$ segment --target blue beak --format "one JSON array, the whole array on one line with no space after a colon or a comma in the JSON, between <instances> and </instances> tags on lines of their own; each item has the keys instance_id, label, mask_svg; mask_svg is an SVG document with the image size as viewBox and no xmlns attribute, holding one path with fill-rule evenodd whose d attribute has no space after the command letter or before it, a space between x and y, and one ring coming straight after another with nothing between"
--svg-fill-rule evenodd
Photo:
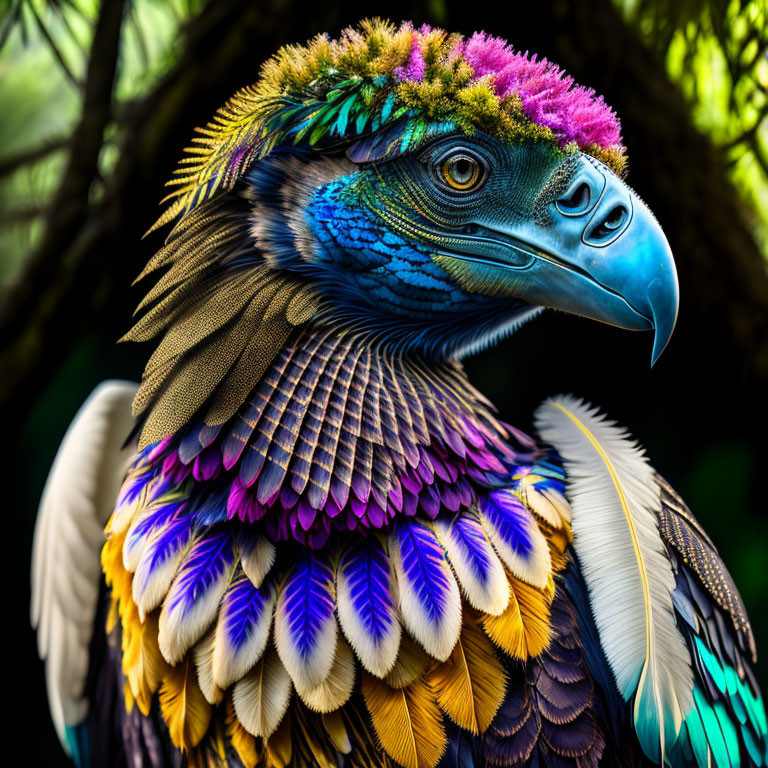
<instances>
[{"instance_id":1,"label":"blue beak","mask_svg":"<svg viewBox=\"0 0 768 768\"><path fill-rule=\"evenodd\" d=\"M660 226L649 209L631 189L605 166L583 153L564 193L548 205L544 221L537 223L531 220L474 232L462 254L442 252L435 255L435 260L459 279L469 290L518 299L527 303L561 310L631 330L656 330L651 363L657 360L670 338L677 318L679 293L676 270L670 247Z\"/></svg>"}]
</instances>

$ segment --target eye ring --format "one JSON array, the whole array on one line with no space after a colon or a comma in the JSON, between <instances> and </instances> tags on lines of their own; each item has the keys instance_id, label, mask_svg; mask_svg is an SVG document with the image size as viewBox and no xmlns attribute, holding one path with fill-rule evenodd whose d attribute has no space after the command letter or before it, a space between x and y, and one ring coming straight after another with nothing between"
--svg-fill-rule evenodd
<instances>
[{"instance_id":1,"label":"eye ring","mask_svg":"<svg viewBox=\"0 0 768 768\"><path fill-rule=\"evenodd\" d=\"M465 152L448 155L440 161L438 169L440 178L452 191L467 192L472 191L481 185L485 176L485 167L477 158Z\"/></svg>"}]
</instances>

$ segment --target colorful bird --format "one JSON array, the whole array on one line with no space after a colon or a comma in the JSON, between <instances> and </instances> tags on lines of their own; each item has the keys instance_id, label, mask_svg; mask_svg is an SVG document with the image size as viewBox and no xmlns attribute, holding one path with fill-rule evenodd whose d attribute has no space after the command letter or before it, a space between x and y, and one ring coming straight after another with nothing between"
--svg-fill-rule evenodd
<instances>
[{"instance_id":1,"label":"colorful bird","mask_svg":"<svg viewBox=\"0 0 768 768\"><path fill-rule=\"evenodd\" d=\"M156 274L128 340L161 339L138 385L106 381L88 399L64 439L44 492L35 537L32 614L46 671L52 717L65 748L79 766L403 766L527 766L553 768L666 764L674 768L736 768L766 765L768 734L764 706L751 669L756 650L743 603L710 538L624 430L572 396L549 399L535 412L536 438L502 422L493 407L469 382L459 361L551 307L634 330L655 330L654 361L675 327L678 282L668 242L649 209L622 180L626 160L618 120L603 100L545 60L517 53L502 39L375 21L280 52L265 64L255 85L238 92L195 139L172 182L171 204L158 223L174 227L142 275Z\"/></svg>"}]
</instances>

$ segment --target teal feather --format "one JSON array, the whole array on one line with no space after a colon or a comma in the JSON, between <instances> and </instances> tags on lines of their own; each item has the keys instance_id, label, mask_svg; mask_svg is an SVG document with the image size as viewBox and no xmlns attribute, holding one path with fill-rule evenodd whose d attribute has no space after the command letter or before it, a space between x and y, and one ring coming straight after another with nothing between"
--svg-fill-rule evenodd
<instances>
[{"instance_id":1,"label":"teal feather","mask_svg":"<svg viewBox=\"0 0 768 768\"><path fill-rule=\"evenodd\" d=\"M729 764L728 751L716 714L698 685L694 689L694 704L702 721L706 738L717 768L728 768Z\"/></svg>"},{"instance_id":2,"label":"teal feather","mask_svg":"<svg viewBox=\"0 0 768 768\"><path fill-rule=\"evenodd\" d=\"M726 665L724 670L727 694L736 715L741 725L745 725L747 721L747 714L744 702L742 696L742 686L735 671L732 667Z\"/></svg>"},{"instance_id":3,"label":"teal feather","mask_svg":"<svg viewBox=\"0 0 768 768\"><path fill-rule=\"evenodd\" d=\"M717 718L726 748L728 760L731 768L740 768L740 758L738 734L736 729L731 720L723 702L715 702L713 709Z\"/></svg>"},{"instance_id":4,"label":"teal feather","mask_svg":"<svg viewBox=\"0 0 768 768\"><path fill-rule=\"evenodd\" d=\"M695 705L688 715L685 723L691 748L698 764L699 768L707 768L708 762L709 748L705 729L703 721Z\"/></svg>"},{"instance_id":5,"label":"teal feather","mask_svg":"<svg viewBox=\"0 0 768 768\"><path fill-rule=\"evenodd\" d=\"M745 746L753 762L758 766L764 765L764 756L761 749L752 733L749 729L742 729L742 734Z\"/></svg>"},{"instance_id":6,"label":"teal feather","mask_svg":"<svg viewBox=\"0 0 768 768\"><path fill-rule=\"evenodd\" d=\"M392 113L393 108L395 104L396 98L395 93L391 92L387 97L382 108L381 113L381 121L386 122L389 117Z\"/></svg>"},{"instance_id":7,"label":"teal feather","mask_svg":"<svg viewBox=\"0 0 768 768\"><path fill-rule=\"evenodd\" d=\"M726 680L724 671L717 659L706 646L700 636L696 637L695 642L698 654L710 675L715 685L722 695L726 693Z\"/></svg>"},{"instance_id":8,"label":"teal feather","mask_svg":"<svg viewBox=\"0 0 768 768\"><path fill-rule=\"evenodd\" d=\"M350 110L357 99L358 95L355 93L346 99L340 109L335 125L335 130L338 136L343 136L346 132Z\"/></svg>"}]
</instances>

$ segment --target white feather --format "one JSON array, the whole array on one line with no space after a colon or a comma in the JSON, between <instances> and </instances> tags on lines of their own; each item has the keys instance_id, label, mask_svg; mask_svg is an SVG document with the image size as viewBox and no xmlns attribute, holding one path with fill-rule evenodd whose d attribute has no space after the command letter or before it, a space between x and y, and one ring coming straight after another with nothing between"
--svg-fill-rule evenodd
<instances>
[{"instance_id":1,"label":"white feather","mask_svg":"<svg viewBox=\"0 0 768 768\"><path fill-rule=\"evenodd\" d=\"M394 566L398 584L398 589L400 613L403 625L410 634L433 658L444 661L449 657L458 639L461 627L462 616L461 601L458 585L447 561L443 559L441 565L446 581L443 610L439 621L434 622L426 615L421 603L404 571L400 546L396 535L390 535L389 540L390 559Z\"/></svg>"},{"instance_id":2,"label":"white feather","mask_svg":"<svg viewBox=\"0 0 768 768\"><path fill-rule=\"evenodd\" d=\"M305 655L298 650L293 641L282 593L278 599L275 615L275 644L282 662L297 687L306 690L319 686L327 677L330 672L335 655L338 636L337 623L333 612L326 618L317 629L317 634L311 652Z\"/></svg>"},{"instance_id":3,"label":"white feather","mask_svg":"<svg viewBox=\"0 0 768 768\"><path fill-rule=\"evenodd\" d=\"M241 679L233 688L233 705L238 718L245 729L254 736L266 739L277 729L287 710L290 700L292 687L291 678L274 650L269 650L247 676Z\"/></svg>"},{"instance_id":4,"label":"white feather","mask_svg":"<svg viewBox=\"0 0 768 768\"><path fill-rule=\"evenodd\" d=\"M197 596L193 605L186 612L182 601L175 601L175 590L177 581L175 580L164 601L159 620L158 642L161 653L168 663L172 665L178 664L192 645L196 643L207 631L215 619L218 611L219 604L232 574L232 568L225 568L217 576L215 580L202 595Z\"/></svg>"},{"instance_id":5,"label":"white feather","mask_svg":"<svg viewBox=\"0 0 768 768\"><path fill-rule=\"evenodd\" d=\"M212 629L192 648L192 653L197 672L198 683L205 698L212 706L218 704L223 696L223 690L216 685L213 674L214 629Z\"/></svg>"},{"instance_id":6,"label":"white feather","mask_svg":"<svg viewBox=\"0 0 768 768\"><path fill-rule=\"evenodd\" d=\"M224 609L220 610L215 632L215 642L213 654L213 677L218 686L225 689L245 675L261 657L266 647L270 632L275 600L275 592L273 588L267 596L259 618L237 650L228 643Z\"/></svg>"},{"instance_id":7,"label":"white feather","mask_svg":"<svg viewBox=\"0 0 768 768\"><path fill-rule=\"evenodd\" d=\"M622 695L628 701L636 690L636 712L643 700L645 730L649 730L648 716L658 719L658 742L662 763L666 745L671 747L692 704L693 679L689 654L675 624L671 594L675 587L674 575L659 534L657 512L660 506L660 490L643 451L623 430L600 415L597 410L572 397L562 396L545 401L536 412L536 427L543 440L553 445L564 459L572 511L574 547L581 566L601 644Z\"/></svg>"},{"instance_id":8,"label":"white feather","mask_svg":"<svg viewBox=\"0 0 768 768\"><path fill-rule=\"evenodd\" d=\"M526 507L521 507L526 517L525 522L531 547L528 557L524 557L517 552L503 539L496 527L486 515L480 512L480 518L483 528L496 551L512 575L529 584L538 588L545 588L551 575L551 559L548 545L536 522Z\"/></svg>"},{"instance_id":9,"label":"white feather","mask_svg":"<svg viewBox=\"0 0 768 768\"><path fill-rule=\"evenodd\" d=\"M363 666L372 674L380 678L385 676L394 666L399 651L402 627L395 606L389 611L391 622L386 636L376 642L366 630L354 609L349 583L342 563L337 570L337 611L340 626ZM390 566L390 594L396 602L397 586Z\"/></svg>"},{"instance_id":10,"label":"white feather","mask_svg":"<svg viewBox=\"0 0 768 768\"><path fill-rule=\"evenodd\" d=\"M466 554L465 548L456 535L450 522L445 520L436 520L433 526L440 542L443 546L447 556L467 600L476 609L495 616L502 614L509 603L510 595L510 587L502 563L486 539L485 555L489 563L488 573L485 582L481 581ZM468 512L476 521L478 528L480 524L475 515Z\"/></svg>"},{"instance_id":11,"label":"white feather","mask_svg":"<svg viewBox=\"0 0 768 768\"><path fill-rule=\"evenodd\" d=\"M340 639L337 644L336 651L331 671L323 682L317 687L306 689L296 687L297 693L308 708L316 712L326 714L337 710L347 702L351 695L355 680L355 658L349 646L344 640Z\"/></svg>"},{"instance_id":12,"label":"white feather","mask_svg":"<svg viewBox=\"0 0 768 768\"><path fill-rule=\"evenodd\" d=\"M122 450L133 424L130 406L138 385L120 381L107 381L98 386L83 405L66 433L53 464L40 503L33 544L31 621L38 632L38 652L46 662L46 683L53 722L66 751L65 727L77 725L87 715L88 702L82 695L89 662L89 649L101 577L100 552L105 539L104 528L112 511L124 476L133 458L133 447Z\"/></svg>"},{"instance_id":13,"label":"white feather","mask_svg":"<svg viewBox=\"0 0 768 768\"><path fill-rule=\"evenodd\" d=\"M181 542L168 556L162 563L153 565L152 561L155 542L163 534L162 530L149 535L149 540L144 547L136 568L132 586L132 593L134 601L137 605L142 622L145 616L161 604L168 592L180 561L187 548L188 540Z\"/></svg>"}]
</instances>

